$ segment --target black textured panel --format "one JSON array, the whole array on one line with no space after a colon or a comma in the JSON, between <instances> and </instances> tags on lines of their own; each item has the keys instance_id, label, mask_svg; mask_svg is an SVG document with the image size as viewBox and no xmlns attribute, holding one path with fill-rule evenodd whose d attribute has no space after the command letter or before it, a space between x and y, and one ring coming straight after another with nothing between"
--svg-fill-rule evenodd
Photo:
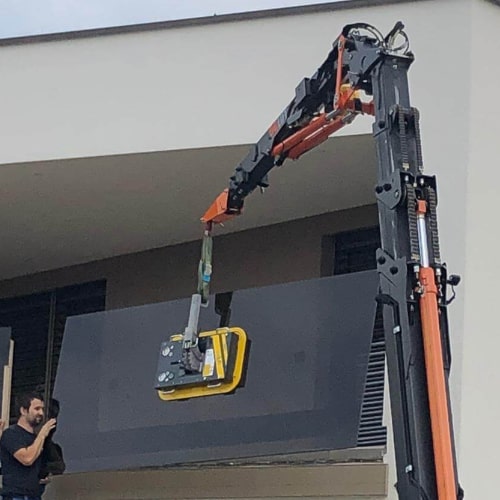
<instances>
[{"instance_id":1,"label":"black textured panel","mask_svg":"<svg viewBox=\"0 0 500 500\"><path fill-rule=\"evenodd\" d=\"M367 371L360 420L358 439L358 446L382 446L386 445L387 439L387 430L383 423L384 390L385 376L385 342L383 326L382 306L378 305L375 321Z\"/></svg>"},{"instance_id":2,"label":"black textured panel","mask_svg":"<svg viewBox=\"0 0 500 500\"><path fill-rule=\"evenodd\" d=\"M189 310L189 299L69 318L67 322L56 381L55 395L62 404L56 440L63 445L69 471L117 469L340 448L356 446L362 400L373 327L378 279L376 272L361 273L234 292L233 296L231 324L245 328L252 342L245 386L232 395L197 398L188 401L162 402L153 389L159 345L163 339L184 329ZM220 321L211 308L202 311L202 329L214 329Z\"/></svg>"}]
</instances>

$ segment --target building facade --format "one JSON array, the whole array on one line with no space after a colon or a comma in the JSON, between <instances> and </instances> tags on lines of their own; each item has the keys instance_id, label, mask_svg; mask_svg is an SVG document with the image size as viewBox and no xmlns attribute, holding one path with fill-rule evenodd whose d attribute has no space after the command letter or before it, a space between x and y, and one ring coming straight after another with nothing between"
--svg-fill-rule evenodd
<instances>
[{"instance_id":1,"label":"building facade","mask_svg":"<svg viewBox=\"0 0 500 500\"><path fill-rule=\"evenodd\" d=\"M4 231L0 263L1 326L13 326L15 345L13 392L57 376L57 352L68 316L186 298L194 291L201 233L200 216L224 187L234 167L291 99L296 83L316 70L344 25L363 20L386 32L399 20L404 21L416 59L409 72L412 103L420 110L425 169L438 177L441 250L450 271L464 278L450 312L453 359L451 387L460 478L468 498L493 498L495 490L495 424L500 414L497 398L495 289L497 231L494 189L498 183L495 140L498 135L496 89L500 43L493 35L500 20L500 9L496 2L483 0L353 1L305 7L0 41L2 116L0 124L0 218ZM213 290L218 292L297 281L374 267L369 257L378 221L374 194L375 156L370 119L360 118L314 151L272 173L270 190L249 197L244 216L216 230ZM395 498L390 432L386 454L383 447L247 464L204 468L70 474L53 480L47 498L279 498ZM391 426L387 405L384 420Z\"/></svg>"}]
</instances>

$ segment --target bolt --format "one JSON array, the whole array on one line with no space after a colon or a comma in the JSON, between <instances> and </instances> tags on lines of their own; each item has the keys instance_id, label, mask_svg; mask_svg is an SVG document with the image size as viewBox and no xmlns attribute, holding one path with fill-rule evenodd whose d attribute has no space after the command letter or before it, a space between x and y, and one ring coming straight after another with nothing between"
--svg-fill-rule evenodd
<instances>
[{"instance_id":1,"label":"bolt","mask_svg":"<svg viewBox=\"0 0 500 500\"><path fill-rule=\"evenodd\" d=\"M161 382L165 381L165 380L167 376L168 375L164 372L162 372L158 377L158 381Z\"/></svg>"},{"instance_id":2,"label":"bolt","mask_svg":"<svg viewBox=\"0 0 500 500\"><path fill-rule=\"evenodd\" d=\"M390 269L390 273L394 275L398 273L398 268L396 266L392 266Z\"/></svg>"},{"instance_id":3,"label":"bolt","mask_svg":"<svg viewBox=\"0 0 500 500\"><path fill-rule=\"evenodd\" d=\"M394 196L396 199L399 198L400 194L400 192L401 191L397 190L394 192Z\"/></svg>"},{"instance_id":4,"label":"bolt","mask_svg":"<svg viewBox=\"0 0 500 500\"><path fill-rule=\"evenodd\" d=\"M169 346L166 346L162 349L161 354L162 352L162 356L166 357L166 356L170 355L171 350Z\"/></svg>"},{"instance_id":5,"label":"bolt","mask_svg":"<svg viewBox=\"0 0 500 500\"><path fill-rule=\"evenodd\" d=\"M386 260L387 259L383 256L380 256L378 259L378 263L381 265L385 264Z\"/></svg>"}]
</instances>

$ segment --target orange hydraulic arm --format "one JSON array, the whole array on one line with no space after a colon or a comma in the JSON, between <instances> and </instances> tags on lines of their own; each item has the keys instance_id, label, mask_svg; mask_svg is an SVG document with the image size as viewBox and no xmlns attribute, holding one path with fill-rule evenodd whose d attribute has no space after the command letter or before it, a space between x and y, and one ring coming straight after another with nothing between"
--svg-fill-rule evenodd
<instances>
[{"instance_id":1,"label":"orange hydraulic arm","mask_svg":"<svg viewBox=\"0 0 500 500\"><path fill-rule=\"evenodd\" d=\"M420 290L416 290L420 297L419 301L428 391L436 475L439 479L437 486L439 499L448 499L453 500L457 498L457 488L455 474L455 467L450 423L451 419L448 402L448 397L441 343L441 333L438 302L439 296L434 268L430 267L427 240L427 229L426 224L427 202L418 199L416 209L420 248L421 267L419 272Z\"/></svg>"},{"instance_id":2,"label":"orange hydraulic arm","mask_svg":"<svg viewBox=\"0 0 500 500\"><path fill-rule=\"evenodd\" d=\"M349 85L341 85L335 100L338 106L330 113L324 111L313 117L308 123L288 137L272 147L270 154L276 160L276 164L282 163L284 158L297 159L305 153L325 141L331 135L353 121L357 114L374 114L373 102L363 102L359 97L359 93ZM231 210L228 204L229 190L225 189L216 199L200 219L204 222L222 223L241 213L241 209ZM268 129L272 131L276 126L276 122Z\"/></svg>"},{"instance_id":3,"label":"orange hydraulic arm","mask_svg":"<svg viewBox=\"0 0 500 500\"><path fill-rule=\"evenodd\" d=\"M459 277L447 276L446 266L441 262L437 224L437 190L435 178L423 174L418 111L410 106L407 73L414 58L409 49L408 39L400 22L384 37L373 27L361 23L345 27L325 61L311 78L304 79L297 87L295 97L237 167L226 188L200 219L206 224L205 237L211 237L212 226L241 214L245 197L258 187L268 187L268 172L288 159L296 159L321 143L362 113L375 116L373 129L378 161L376 193L381 234L381 247L377 252L380 292L377 299L383 306L387 361L390 388L398 481L397 487L400 498L406 500L456 500L464 497L457 476L452 421L449 399L448 376L451 363L447 315L447 287L458 283Z\"/></svg>"}]
</instances>

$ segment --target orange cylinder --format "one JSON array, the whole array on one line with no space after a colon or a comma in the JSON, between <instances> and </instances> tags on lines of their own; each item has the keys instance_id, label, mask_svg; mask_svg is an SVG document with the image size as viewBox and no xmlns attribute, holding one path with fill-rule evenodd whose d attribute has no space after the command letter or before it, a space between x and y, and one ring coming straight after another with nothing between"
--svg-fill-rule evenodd
<instances>
[{"instance_id":1,"label":"orange cylinder","mask_svg":"<svg viewBox=\"0 0 500 500\"><path fill-rule=\"evenodd\" d=\"M437 297L437 289L434 271L432 267L423 267L420 271L420 280L423 287L423 293L420 299L420 310L427 380L428 393L435 464L438 500L457 500L456 482L451 433L451 429L442 348Z\"/></svg>"}]
</instances>

